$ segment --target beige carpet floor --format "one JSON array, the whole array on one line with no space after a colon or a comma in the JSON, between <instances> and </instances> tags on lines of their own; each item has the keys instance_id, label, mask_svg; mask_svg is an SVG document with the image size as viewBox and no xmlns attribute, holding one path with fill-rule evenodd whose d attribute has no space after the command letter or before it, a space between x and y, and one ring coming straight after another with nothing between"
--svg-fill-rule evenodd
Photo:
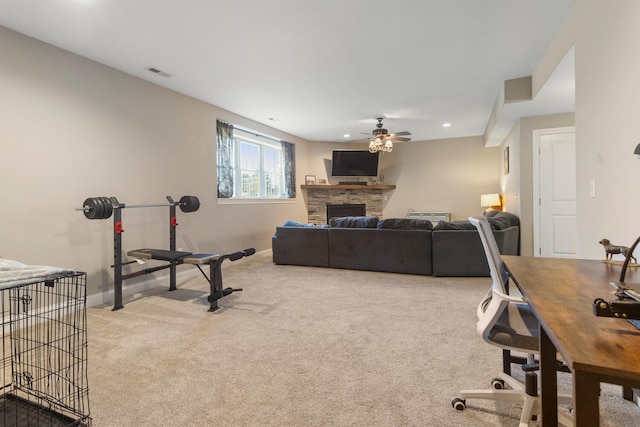
<instances>
[{"instance_id":1,"label":"beige carpet floor","mask_svg":"<svg viewBox=\"0 0 640 427\"><path fill-rule=\"evenodd\" d=\"M449 402L459 389L485 388L501 368L501 350L485 344L475 332L476 306L491 285L489 278L444 278L306 267L273 265L269 251L224 266L224 285L245 289L220 300L220 311L208 313L208 285L201 276L178 284L179 290L169 293L164 286L126 299L124 309L113 312L110 306L88 308L89 371L90 406L93 426L517 426L520 412L516 405L469 399L466 411L455 411ZM605 385L601 394L602 426L640 426L640 408L620 398L620 387ZM560 378L561 385L568 386L568 378Z\"/></svg>"}]
</instances>

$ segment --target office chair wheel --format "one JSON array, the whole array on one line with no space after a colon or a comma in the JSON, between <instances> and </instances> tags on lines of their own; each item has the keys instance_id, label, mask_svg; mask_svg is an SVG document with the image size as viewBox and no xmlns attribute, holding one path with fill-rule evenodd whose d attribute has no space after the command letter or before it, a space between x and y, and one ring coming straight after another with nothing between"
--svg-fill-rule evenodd
<instances>
[{"instance_id":1,"label":"office chair wheel","mask_svg":"<svg viewBox=\"0 0 640 427\"><path fill-rule=\"evenodd\" d=\"M453 398L451 402L453 408L459 411L463 411L466 407L466 401L462 399L455 397L457 398Z\"/></svg>"},{"instance_id":2,"label":"office chair wheel","mask_svg":"<svg viewBox=\"0 0 640 427\"><path fill-rule=\"evenodd\" d=\"M504 389L504 387L505 381L500 378L493 378L491 381L491 386L493 389L500 390Z\"/></svg>"}]
</instances>

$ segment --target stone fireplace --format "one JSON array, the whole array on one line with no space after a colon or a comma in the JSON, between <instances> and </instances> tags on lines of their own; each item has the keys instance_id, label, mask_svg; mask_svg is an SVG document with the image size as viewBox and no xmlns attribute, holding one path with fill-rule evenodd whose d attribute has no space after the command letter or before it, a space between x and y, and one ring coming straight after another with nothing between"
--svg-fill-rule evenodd
<instances>
[{"instance_id":1,"label":"stone fireplace","mask_svg":"<svg viewBox=\"0 0 640 427\"><path fill-rule=\"evenodd\" d=\"M308 213L308 222L319 225L328 223L330 206L341 205L364 205L364 215L375 215L382 219L383 201L383 191L396 188L392 185L304 185L301 188L306 191L306 201ZM354 216L351 214L347 215L333 215L336 216ZM361 215L362 210L358 210L359 216Z\"/></svg>"}]
</instances>

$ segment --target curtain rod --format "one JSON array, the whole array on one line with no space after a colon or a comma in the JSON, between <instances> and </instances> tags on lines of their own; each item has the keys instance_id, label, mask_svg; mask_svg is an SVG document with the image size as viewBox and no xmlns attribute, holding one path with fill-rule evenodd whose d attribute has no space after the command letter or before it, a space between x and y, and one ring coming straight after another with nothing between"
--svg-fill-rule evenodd
<instances>
[{"instance_id":1,"label":"curtain rod","mask_svg":"<svg viewBox=\"0 0 640 427\"><path fill-rule=\"evenodd\" d=\"M274 137L266 135L261 134L251 130L234 125L233 124L234 129L237 129L241 131L255 136L273 140L277 142L286 142L286 141L278 139Z\"/></svg>"}]
</instances>

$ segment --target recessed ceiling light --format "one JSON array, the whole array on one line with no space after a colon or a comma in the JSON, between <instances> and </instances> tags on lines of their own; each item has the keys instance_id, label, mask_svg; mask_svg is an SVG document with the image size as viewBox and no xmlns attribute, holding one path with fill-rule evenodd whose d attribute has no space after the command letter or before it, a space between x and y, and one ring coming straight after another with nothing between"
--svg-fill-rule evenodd
<instances>
[{"instance_id":1,"label":"recessed ceiling light","mask_svg":"<svg viewBox=\"0 0 640 427\"><path fill-rule=\"evenodd\" d=\"M445 123L441 126L446 127L450 127L451 125L451 123Z\"/></svg>"},{"instance_id":2,"label":"recessed ceiling light","mask_svg":"<svg viewBox=\"0 0 640 427\"><path fill-rule=\"evenodd\" d=\"M349 138L350 136L350 134L344 134L344 136L343 134L344 138Z\"/></svg>"}]
</instances>

